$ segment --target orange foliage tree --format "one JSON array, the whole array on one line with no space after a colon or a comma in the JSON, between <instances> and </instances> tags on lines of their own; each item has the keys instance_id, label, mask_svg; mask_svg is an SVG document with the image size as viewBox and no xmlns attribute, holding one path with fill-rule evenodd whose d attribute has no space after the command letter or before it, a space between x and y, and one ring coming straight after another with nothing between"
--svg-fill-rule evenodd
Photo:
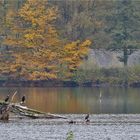
<instances>
[{"instance_id":1,"label":"orange foliage tree","mask_svg":"<svg viewBox=\"0 0 140 140\"><path fill-rule=\"evenodd\" d=\"M0 77L3 76L1 77L5 76L4 77L7 75L10 75L10 65L13 61L13 57L8 45L3 45L3 42L6 38L7 40L8 35L10 31L10 23L9 21L13 18L13 14L15 10L12 6L13 6L12 3L15 4L16 2L16 0L12 2L11 1L1 0L0 3Z\"/></svg>"},{"instance_id":2,"label":"orange foliage tree","mask_svg":"<svg viewBox=\"0 0 140 140\"><path fill-rule=\"evenodd\" d=\"M73 72L77 70L77 69L80 65L82 62L82 61L85 57L86 56L88 55L89 47L91 45L91 41L90 40L86 40L82 42L79 40L72 42L65 45L64 46L62 56L61 63L63 67L62 68L64 72L64 75L68 78L72 76Z\"/></svg>"},{"instance_id":3,"label":"orange foliage tree","mask_svg":"<svg viewBox=\"0 0 140 140\"><path fill-rule=\"evenodd\" d=\"M11 25L11 31L7 38L5 39L4 44L10 46L12 57L12 61L9 65L10 69L9 70L11 75L15 78L22 78L32 80L55 79L56 79L59 70L58 66L62 64L66 64L69 72L71 72L78 67L81 61L88 51L88 46L92 43L88 40L83 42L77 41L64 45L63 41L59 39L58 33L54 23L57 18L58 14L57 8L49 6L48 0L26 0L26 2L16 14L14 18L10 21Z\"/></svg>"},{"instance_id":4,"label":"orange foliage tree","mask_svg":"<svg viewBox=\"0 0 140 140\"><path fill-rule=\"evenodd\" d=\"M57 32L55 28L52 24L57 17L57 9L53 7L50 8L48 5L47 0L40 1L36 0L27 0L26 2L21 9L20 9L12 22L11 27L11 33L7 38L4 43L9 45L13 47L12 51L14 51L13 55L15 59L11 65L11 70L13 73L14 71L17 76L24 77L27 79L35 80L38 79L51 79L56 78L56 71L57 71L56 67L58 55L58 51L60 46L61 42L58 38L58 36Z\"/></svg>"}]
</instances>

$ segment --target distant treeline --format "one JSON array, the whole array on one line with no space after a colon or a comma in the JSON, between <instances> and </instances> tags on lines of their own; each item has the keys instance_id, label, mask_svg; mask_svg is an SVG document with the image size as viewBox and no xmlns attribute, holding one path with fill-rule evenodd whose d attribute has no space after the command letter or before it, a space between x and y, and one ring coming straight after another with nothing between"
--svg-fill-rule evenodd
<instances>
[{"instance_id":1,"label":"distant treeline","mask_svg":"<svg viewBox=\"0 0 140 140\"><path fill-rule=\"evenodd\" d=\"M0 0L0 75L1 79L30 80L64 80L76 80L86 74L87 72L79 69L82 60L86 58L88 54L89 47L93 49L106 49L112 51L121 52L122 56L118 57L119 61L123 62L125 68L121 69L99 69L87 71L90 78L89 81L102 83L102 81L109 83L122 83L128 84L130 80L134 82L140 80L138 72L135 73L135 67L131 71L127 66L129 56L140 48L140 1L130 0L58 0ZM120 77L116 74L124 75ZM106 76L107 72L110 76ZM123 82L118 79L122 79ZM79 80L84 80L84 78Z\"/></svg>"}]
</instances>

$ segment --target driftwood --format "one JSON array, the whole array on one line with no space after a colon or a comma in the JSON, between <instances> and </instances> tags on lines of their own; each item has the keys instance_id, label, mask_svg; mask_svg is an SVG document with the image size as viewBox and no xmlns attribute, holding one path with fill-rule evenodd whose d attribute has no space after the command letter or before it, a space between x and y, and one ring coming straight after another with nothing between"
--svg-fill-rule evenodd
<instances>
[{"instance_id":1,"label":"driftwood","mask_svg":"<svg viewBox=\"0 0 140 140\"><path fill-rule=\"evenodd\" d=\"M24 116L36 119L37 118L45 118L52 119L61 118L65 119L67 118L59 115L58 115L47 113L39 111L29 108L25 106L22 106L18 104L13 104L12 107L13 108L12 111L13 113L18 114L21 116Z\"/></svg>"},{"instance_id":2,"label":"driftwood","mask_svg":"<svg viewBox=\"0 0 140 140\"><path fill-rule=\"evenodd\" d=\"M2 104L1 108L0 109L0 120L9 120L9 111L10 107L9 109L9 104Z\"/></svg>"},{"instance_id":3,"label":"driftwood","mask_svg":"<svg viewBox=\"0 0 140 140\"><path fill-rule=\"evenodd\" d=\"M17 90L12 96L10 101L9 102L1 101L0 102L0 120L9 120L10 113L14 113L15 115L20 117L21 118L26 117L34 119L40 118L39 119L45 118L50 119L59 119L57 118L67 119L67 118L62 116L48 113L43 112L29 108L25 106L22 105L24 104L16 103L12 103L12 102L14 98L17 93Z\"/></svg>"},{"instance_id":4,"label":"driftwood","mask_svg":"<svg viewBox=\"0 0 140 140\"><path fill-rule=\"evenodd\" d=\"M11 107L10 103L13 101L14 97L17 93L17 92L18 91L14 92L13 96L11 98L10 102L6 103L6 99L4 103L3 101L1 104L0 111L0 120L7 120L5 121L9 120L9 115ZM7 100L8 102L8 97Z\"/></svg>"},{"instance_id":5,"label":"driftwood","mask_svg":"<svg viewBox=\"0 0 140 140\"><path fill-rule=\"evenodd\" d=\"M51 119L59 119L57 118L67 119L67 118L62 116L49 113L42 112L37 110L32 109L25 106L19 105L21 104L13 103L5 103L4 101L0 101L0 108L6 107L5 108L5 113L3 113L3 114L0 118L2 121L3 117L6 119L6 117L5 116L7 116L8 117L7 119L9 119L9 118L9 114L12 113L16 115L17 116L19 116L19 118L23 118L26 117L34 119L44 119L42 118Z\"/></svg>"}]
</instances>

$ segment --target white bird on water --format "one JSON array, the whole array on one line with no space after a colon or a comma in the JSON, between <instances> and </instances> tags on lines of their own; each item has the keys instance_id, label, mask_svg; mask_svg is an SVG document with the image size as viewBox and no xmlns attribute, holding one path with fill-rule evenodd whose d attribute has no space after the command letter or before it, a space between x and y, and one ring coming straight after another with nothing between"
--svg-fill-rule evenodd
<instances>
[{"instance_id":1,"label":"white bird on water","mask_svg":"<svg viewBox=\"0 0 140 140\"><path fill-rule=\"evenodd\" d=\"M102 100L102 92L100 90L99 99L100 104Z\"/></svg>"}]
</instances>

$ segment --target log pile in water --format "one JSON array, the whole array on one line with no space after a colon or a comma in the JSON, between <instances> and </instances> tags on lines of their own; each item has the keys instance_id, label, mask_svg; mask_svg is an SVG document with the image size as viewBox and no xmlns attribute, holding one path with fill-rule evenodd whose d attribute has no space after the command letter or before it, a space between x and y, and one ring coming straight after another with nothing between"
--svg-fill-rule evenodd
<instances>
[{"instance_id":1,"label":"log pile in water","mask_svg":"<svg viewBox=\"0 0 140 140\"><path fill-rule=\"evenodd\" d=\"M67 118L62 116L49 113L47 113L39 111L29 108L25 106L19 105L21 104L11 103L6 103L2 101L0 101L0 112L1 112L0 116L0 120L8 120L9 118L9 116L11 112L15 114L16 116L17 114L20 118L23 117L28 117L34 119L38 119L36 118L41 119L45 118L50 119L59 119L57 118L67 119Z\"/></svg>"}]
</instances>

